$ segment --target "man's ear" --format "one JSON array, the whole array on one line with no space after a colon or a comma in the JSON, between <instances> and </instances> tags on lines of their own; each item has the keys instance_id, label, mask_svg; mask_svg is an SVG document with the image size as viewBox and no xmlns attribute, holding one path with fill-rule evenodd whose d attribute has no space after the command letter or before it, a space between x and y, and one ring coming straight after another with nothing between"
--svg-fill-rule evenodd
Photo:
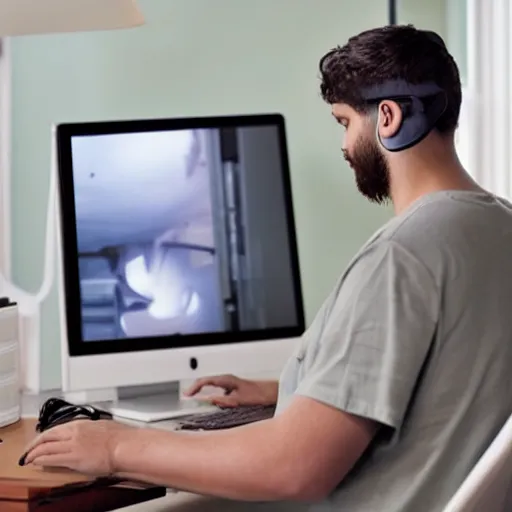
<instances>
[{"instance_id":1,"label":"man's ear","mask_svg":"<svg viewBox=\"0 0 512 512\"><path fill-rule=\"evenodd\" d=\"M401 127L403 116L401 109L397 103L390 100L384 100L379 104L378 111L378 115L377 128L379 136L383 139L386 139L395 136Z\"/></svg>"}]
</instances>

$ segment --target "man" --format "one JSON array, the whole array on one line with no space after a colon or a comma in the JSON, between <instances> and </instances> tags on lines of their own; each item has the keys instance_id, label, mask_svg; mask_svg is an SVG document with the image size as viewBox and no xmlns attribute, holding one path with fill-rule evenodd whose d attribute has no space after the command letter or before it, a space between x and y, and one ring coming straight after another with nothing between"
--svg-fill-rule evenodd
<instances>
[{"instance_id":1,"label":"man","mask_svg":"<svg viewBox=\"0 0 512 512\"><path fill-rule=\"evenodd\" d=\"M320 63L322 96L331 105L333 117L345 129L343 153L354 171L359 191L375 203L392 202L396 216L372 237L349 264L285 368L279 384L250 382L227 376L199 381L189 392L194 395L206 382L222 386L231 393L211 400L222 405L278 402L274 419L226 431L194 435L125 427L114 422L75 422L48 430L32 443L25 462L45 466L63 466L94 474L117 474L197 492L245 500L296 500L312 502L312 510L440 512L512 412L512 314L512 206L479 188L461 166L453 144L462 99L458 68L439 37L409 26L392 26L363 32L327 54Z\"/></svg>"}]
</instances>

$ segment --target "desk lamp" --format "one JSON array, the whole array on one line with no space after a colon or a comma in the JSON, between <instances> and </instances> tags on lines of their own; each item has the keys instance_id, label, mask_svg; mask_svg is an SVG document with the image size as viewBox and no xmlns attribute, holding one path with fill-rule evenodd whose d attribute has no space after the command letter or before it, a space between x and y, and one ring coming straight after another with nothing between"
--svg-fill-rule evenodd
<instances>
[{"instance_id":1,"label":"desk lamp","mask_svg":"<svg viewBox=\"0 0 512 512\"><path fill-rule=\"evenodd\" d=\"M0 0L0 38L27 35L121 29L135 27L144 24L144 18L138 8L135 0ZM53 285L55 261L55 249L56 199L54 170L52 168L50 180L50 193L48 202L44 272L43 282L39 290L34 293L27 292L14 285L5 275L5 269L0 267L0 297L8 296L10 300L17 303L21 332L17 334L22 341L16 344L22 356L17 358L21 363L21 372L12 369L12 373L17 373L16 391L20 391L20 387L26 391L36 393L40 390L39 373L40 311L42 302L46 299ZM17 421L11 404L4 403L0 400L0 423ZM0 396L13 396L14 389L2 389L2 382L13 381L0 371ZM0 342L0 369L8 370L7 359L1 355L8 346ZM4 191L5 198L9 191ZM0 321L2 316L0 308Z\"/></svg>"},{"instance_id":2,"label":"desk lamp","mask_svg":"<svg viewBox=\"0 0 512 512\"><path fill-rule=\"evenodd\" d=\"M25 35L103 30L128 28L144 24L144 19L136 4L135 0L0 0L0 37Z\"/></svg>"}]
</instances>

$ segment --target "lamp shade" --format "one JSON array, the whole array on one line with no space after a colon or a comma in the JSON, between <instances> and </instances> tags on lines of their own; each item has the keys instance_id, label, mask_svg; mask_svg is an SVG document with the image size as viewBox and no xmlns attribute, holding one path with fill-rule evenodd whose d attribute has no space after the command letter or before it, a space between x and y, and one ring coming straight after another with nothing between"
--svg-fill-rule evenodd
<instances>
[{"instance_id":1,"label":"lamp shade","mask_svg":"<svg viewBox=\"0 0 512 512\"><path fill-rule=\"evenodd\" d=\"M120 29L133 27L144 24L144 19L136 4L135 0L0 0L0 37L34 34Z\"/></svg>"}]
</instances>

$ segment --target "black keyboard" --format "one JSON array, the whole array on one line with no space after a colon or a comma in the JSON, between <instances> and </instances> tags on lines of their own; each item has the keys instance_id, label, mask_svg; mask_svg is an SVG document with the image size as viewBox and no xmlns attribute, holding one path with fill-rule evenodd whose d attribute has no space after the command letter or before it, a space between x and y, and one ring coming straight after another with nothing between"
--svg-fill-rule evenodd
<instances>
[{"instance_id":1,"label":"black keyboard","mask_svg":"<svg viewBox=\"0 0 512 512\"><path fill-rule=\"evenodd\" d=\"M271 406L244 406L233 408L224 408L217 411L196 414L180 418L178 421L180 430L214 430L227 429L272 418L275 412L275 405Z\"/></svg>"}]
</instances>

